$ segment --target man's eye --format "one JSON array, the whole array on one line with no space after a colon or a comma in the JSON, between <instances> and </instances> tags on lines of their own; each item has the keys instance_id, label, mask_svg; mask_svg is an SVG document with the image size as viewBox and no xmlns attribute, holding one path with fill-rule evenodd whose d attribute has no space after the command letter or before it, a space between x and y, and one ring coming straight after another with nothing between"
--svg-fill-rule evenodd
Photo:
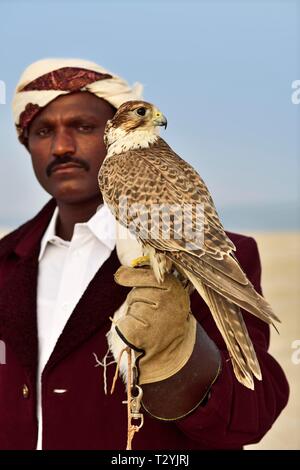
<instances>
[{"instance_id":1,"label":"man's eye","mask_svg":"<svg viewBox=\"0 0 300 470\"><path fill-rule=\"evenodd\" d=\"M48 136L50 132L50 129L48 128L40 128L42 129L38 129L36 132L37 135L43 137Z\"/></svg>"},{"instance_id":2,"label":"man's eye","mask_svg":"<svg viewBox=\"0 0 300 470\"><path fill-rule=\"evenodd\" d=\"M94 128L94 126L90 125L79 125L77 128L80 132L87 133L91 132Z\"/></svg>"}]
</instances>

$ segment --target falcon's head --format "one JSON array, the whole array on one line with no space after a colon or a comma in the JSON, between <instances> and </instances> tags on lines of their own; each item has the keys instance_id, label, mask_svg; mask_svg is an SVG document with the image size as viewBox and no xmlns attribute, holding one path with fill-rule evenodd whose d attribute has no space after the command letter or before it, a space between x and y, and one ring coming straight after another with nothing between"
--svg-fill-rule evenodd
<instances>
[{"instance_id":1,"label":"falcon's head","mask_svg":"<svg viewBox=\"0 0 300 470\"><path fill-rule=\"evenodd\" d=\"M149 146L150 143L155 141L158 135L157 128L159 126L167 127L167 119L155 106L150 103L143 101L137 100L125 102L121 105L112 119L107 122L104 134L104 138L105 144L109 147L114 143L114 147L118 147L118 149L114 149L114 153L120 153L119 149L122 142L122 152L134 148L141 148Z\"/></svg>"}]
</instances>

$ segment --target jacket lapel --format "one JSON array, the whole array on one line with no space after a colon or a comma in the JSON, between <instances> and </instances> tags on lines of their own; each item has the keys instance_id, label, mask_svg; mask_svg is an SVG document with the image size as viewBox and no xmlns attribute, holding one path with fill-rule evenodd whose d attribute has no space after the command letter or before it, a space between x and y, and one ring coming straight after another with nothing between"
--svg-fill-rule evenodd
<instances>
[{"instance_id":1,"label":"jacket lapel","mask_svg":"<svg viewBox=\"0 0 300 470\"><path fill-rule=\"evenodd\" d=\"M0 303L0 331L1 335L18 357L21 364L26 370L30 377L34 377L36 372L38 348L37 341L36 308L36 298L37 276L38 265L37 261L38 253L37 249L31 257L21 258L17 261L12 274L1 290Z\"/></svg>"},{"instance_id":2,"label":"jacket lapel","mask_svg":"<svg viewBox=\"0 0 300 470\"><path fill-rule=\"evenodd\" d=\"M38 258L41 238L49 222L55 207L55 201L51 200L37 216L3 239L0 246L1 268L3 275L4 281L1 287L0 296L0 335L16 354L21 364L31 378L35 378L38 358L38 348L36 302L38 267Z\"/></svg>"}]
</instances>

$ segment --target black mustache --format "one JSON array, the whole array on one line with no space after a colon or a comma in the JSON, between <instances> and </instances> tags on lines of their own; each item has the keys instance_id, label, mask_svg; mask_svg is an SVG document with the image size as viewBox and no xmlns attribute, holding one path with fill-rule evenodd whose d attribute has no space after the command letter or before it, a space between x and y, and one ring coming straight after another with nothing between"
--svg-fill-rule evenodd
<instances>
[{"instance_id":1,"label":"black mustache","mask_svg":"<svg viewBox=\"0 0 300 470\"><path fill-rule=\"evenodd\" d=\"M87 171L89 171L90 167L88 163L86 161L76 157L72 157L68 155L67 155L57 158L48 165L46 169L46 173L49 178L53 170L61 164L73 163L81 166Z\"/></svg>"}]
</instances>

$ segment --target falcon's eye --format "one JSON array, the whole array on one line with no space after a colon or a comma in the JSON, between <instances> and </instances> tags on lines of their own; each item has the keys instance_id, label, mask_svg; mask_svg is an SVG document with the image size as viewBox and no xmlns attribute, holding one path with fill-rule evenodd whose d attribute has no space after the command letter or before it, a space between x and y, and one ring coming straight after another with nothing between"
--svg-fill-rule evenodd
<instances>
[{"instance_id":1,"label":"falcon's eye","mask_svg":"<svg viewBox=\"0 0 300 470\"><path fill-rule=\"evenodd\" d=\"M141 116L145 116L146 112L146 108L142 107L138 108L138 110L137 108L136 113Z\"/></svg>"}]
</instances>

